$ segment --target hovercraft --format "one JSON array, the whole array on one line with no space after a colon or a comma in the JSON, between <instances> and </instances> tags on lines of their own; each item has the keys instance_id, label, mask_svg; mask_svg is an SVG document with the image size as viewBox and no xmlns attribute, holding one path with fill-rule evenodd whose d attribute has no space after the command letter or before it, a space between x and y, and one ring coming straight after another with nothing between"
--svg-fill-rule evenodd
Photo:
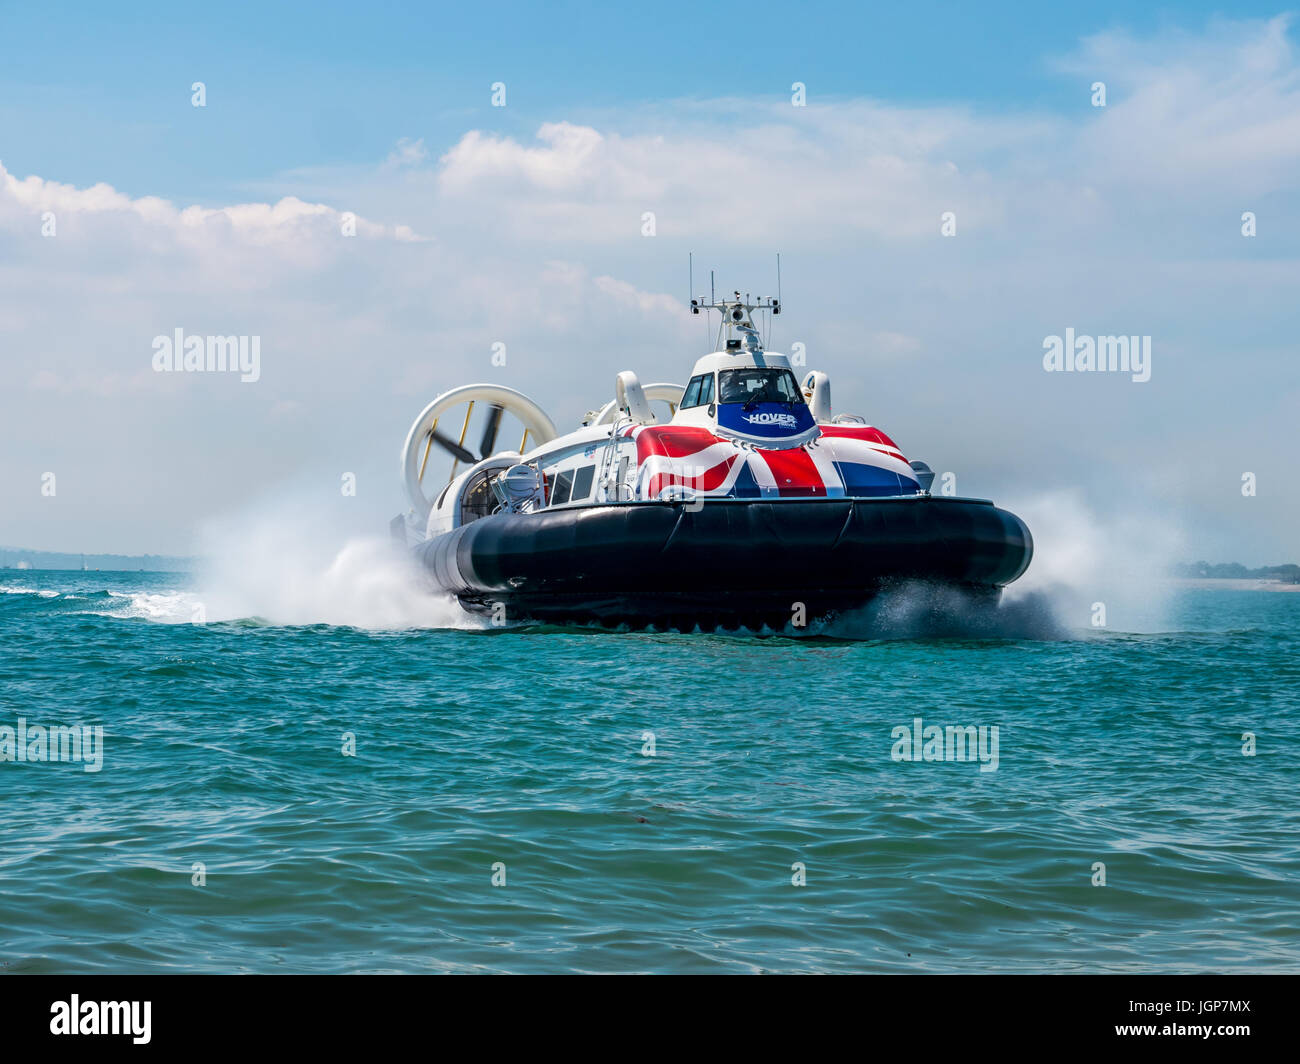
<instances>
[{"instance_id":1,"label":"hovercraft","mask_svg":"<svg viewBox=\"0 0 1300 1064\"><path fill-rule=\"evenodd\" d=\"M698 360L686 385L641 383L631 370L617 374L614 397L562 436L541 407L520 392L495 384L471 384L439 395L414 421L402 452L402 473L411 509L392 521L392 534L414 552L431 590L452 595L467 609L507 621L674 627L783 627L862 607L889 587L911 580L952 586L995 601L1002 588L1025 572L1032 555L1032 537L1021 519L986 500L931 495L934 473L922 461L909 461L890 437L858 415L832 413L829 379L818 371L797 379L788 356L764 349L755 313L780 314L779 299L755 299L735 293L733 299L691 299L691 310L721 312L717 349ZM452 459L445 485L431 493L427 476L434 447ZM507 415L523 427L518 450L497 449ZM477 405L482 428L469 434ZM477 455L466 446L467 437L480 439ZM458 439L446 431L459 423Z\"/></svg>"}]
</instances>

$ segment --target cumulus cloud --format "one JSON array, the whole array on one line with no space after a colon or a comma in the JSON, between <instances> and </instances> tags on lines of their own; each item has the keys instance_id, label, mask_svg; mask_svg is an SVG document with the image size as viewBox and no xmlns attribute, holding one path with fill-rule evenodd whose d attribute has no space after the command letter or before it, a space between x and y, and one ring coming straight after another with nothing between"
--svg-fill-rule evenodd
<instances>
[{"instance_id":1,"label":"cumulus cloud","mask_svg":"<svg viewBox=\"0 0 1300 1064\"><path fill-rule=\"evenodd\" d=\"M638 232L642 212L655 211L659 233L708 240L840 244L862 239L917 241L937 233L939 212L951 209L966 233L1045 232L1055 237L1113 220L1115 196L1145 208L1190 209L1219 193L1266 194L1293 188L1300 173L1300 86L1288 15L1265 22L1216 23L1203 35L1174 31L1142 40L1120 32L1092 35L1052 66L1081 82L1075 112L1051 115L1032 111L986 114L959 107L901 106L865 99L831 100L802 108L740 100L643 111L622 129L600 129L563 122L543 123L532 142L472 129L438 160L436 186L461 219L522 239L550 239L561 229L580 241L617 243ZM1109 87L1106 108L1091 107L1089 85L1097 79Z\"/></svg>"},{"instance_id":2,"label":"cumulus cloud","mask_svg":"<svg viewBox=\"0 0 1300 1064\"><path fill-rule=\"evenodd\" d=\"M309 240L333 241L344 234L345 225L363 239L419 240L410 226L385 226L325 204L305 202L294 196L286 196L274 203L244 203L212 208L195 205L179 208L167 200L149 196L134 199L101 182L85 189L31 175L19 180L0 163L0 223L16 230L25 224L39 232L41 214L54 213L56 233L59 217L79 221L98 217L120 218L166 229L179 240L197 246L231 237L251 245L299 245Z\"/></svg>"},{"instance_id":3,"label":"cumulus cloud","mask_svg":"<svg viewBox=\"0 0 1300 1064\"><path fill-rule=\"evenodd\" d=\"M438 186L443 196L477 224L503 228L524 239L543 239L561 229L586 242L620 241L640 232L643 212L654 212L659 233L700 238L767 240L797 237L819 241L849 232L899 238L914 237L934 229L936 203L962 206L972 226L987 221L1000 211L989 195L987 175L978 169L964 174L944 152L953 121L947 112L916 111L911 129L892 123L894 135L863 140L859 132L889 110L877 104L852 102L816 109L806 122L757 106L749 107L745 124L726 130L689 121L670 136L658 133L608 133L567 123L548 123L539 129L535 145L471 130L439 161Z\"/></svg>"},{"instance_id":4,"label":"cumulus cloud","mask_svg":"<svg viewBox=\"0 0 1300 1064\"><path fill-rule=\"evenodd\" d=\"M468 132L442 159L441 185L445 191L457 192L483 188L485 182L502 182L509 185L573 191L589 185L592 179L607 171L614 158L600 156L604 138L596 130L561 122L543 124L536 135L542 146L526 147L509 138L486 135L476 130Z\"/></svg>"}]
</instances>

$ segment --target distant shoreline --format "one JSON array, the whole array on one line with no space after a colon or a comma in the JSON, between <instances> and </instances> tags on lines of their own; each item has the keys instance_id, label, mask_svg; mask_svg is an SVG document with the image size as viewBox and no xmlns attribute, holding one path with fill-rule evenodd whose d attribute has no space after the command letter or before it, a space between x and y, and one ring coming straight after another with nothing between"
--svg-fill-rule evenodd
<instances>
[{"instance_id":1,"label":"distant shoreline","mask_svg":"<svg viewBox=\"0 0 1300 1064\"><path fill-rule=\"evenodd\" d=\"M1171 577L1169 582L1180 587L1202 589L1283 592L1293 592L1300 593L1300 583L1291 583L1275 579L1259 578L1175 577Z\"/></svg>"},{"instance_id":2,"label":"distant shoreline","mask_svg":"<svg viewBox=\"0 0 1300 1064\"><path fill-rule=\"evenodd\" d=\"M198 559L178 556L156 555L88 554L42 551L11 547L0 547L0 572L61 571L85 571L158 572L190 572L197 566Z\"/></svg>"},{"instance_id":3,"label":"distant shoreline","mask_svg":"<svg viewBox=\"0 0 1300 1064\"><path fill-rule=\"evenodd\" d=\"M34 550L0 545L0 572L62 571L67 572L90 571L113 572L192 573L201 566L201 558L167 555L85 554ZM1163 576L1170 584L1183 588L1285 592L1300 592L1300 566L1289 564L1250 569L1237 563L1212 564L1203 562L1172 565Z\"/></svg>"}]
</instances>

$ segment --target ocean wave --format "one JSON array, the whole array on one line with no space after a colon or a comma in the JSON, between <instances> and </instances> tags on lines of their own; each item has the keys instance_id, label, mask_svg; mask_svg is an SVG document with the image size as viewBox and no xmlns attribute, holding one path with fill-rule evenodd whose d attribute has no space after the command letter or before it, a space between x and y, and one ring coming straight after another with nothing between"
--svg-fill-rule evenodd
<instances>
[{"instance_id":1,"label":"ocean wave","mask_svg":"<svg viewBox=\"0 0 1300 1064\"><path fill-rule=\"evenodd\" d=\"M41 598L54 598L59 596L59 592L46 589L31 588L12 585L0 585L0 594L13 595L35 595Z\"/></svg>"}]
</instances>

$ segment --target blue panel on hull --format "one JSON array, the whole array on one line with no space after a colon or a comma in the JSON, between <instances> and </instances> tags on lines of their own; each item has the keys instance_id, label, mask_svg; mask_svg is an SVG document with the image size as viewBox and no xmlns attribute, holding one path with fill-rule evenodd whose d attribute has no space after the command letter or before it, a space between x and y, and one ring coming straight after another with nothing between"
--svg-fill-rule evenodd
<instances>
[{"instance_id":1,"label":"blue panel on hull","mask_svg":"<svg viewBox=\"0 0 1300 1064\"><path fill-rule=\"evenodd\" d=\"M844 483L846 496L867 498L916 494L919 489L918 482L885 469L870 465L836 461L834 465Z\"/></svg>"},{"instance_id":2,"label":"blue panel on hull","mask_svg":"<svg viewBox=\"0 0 1300 1064\"><path fill-rule=\"evenodd\" d=\"M742 403L720 403L717 408L717 420L720 428L751 437L775 441L800 436L813 428L815 421L808 407L801 403L762 402L751 405L748 410Z\"/></svg>"},{"instance_id":3,"label":"blue panel on hull","mask_svg":"<svg viewBox=\"0 0 1300 1064\"><path fill-rule=\"evenodd\" d=\"M762 494L761 489L743 456L739 459L744 463L738 475L729 497L740 498L759 498Z\"/></svg>"}]
</instances>

